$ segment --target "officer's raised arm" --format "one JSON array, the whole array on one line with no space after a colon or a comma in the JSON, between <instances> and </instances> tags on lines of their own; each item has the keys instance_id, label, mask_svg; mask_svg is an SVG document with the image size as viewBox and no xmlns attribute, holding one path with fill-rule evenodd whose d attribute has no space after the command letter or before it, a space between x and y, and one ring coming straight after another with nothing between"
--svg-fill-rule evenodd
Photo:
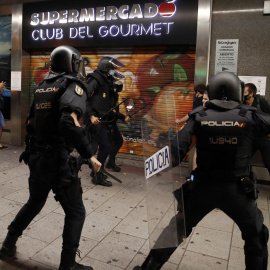
<instances>
[{"instance_id":1,"label":"officer's raised arm","mask_svg":"<svg viewBox=\"0 0 270 270\"><path fill-rule=\"evenodd\" d=\"M190 149L192 144L192 137L194 133L195 123L194 118L190 117L186 124L173 138L171 142L172 165L174 167L178 165L183 160Z\"/></svg>"}]
</instances>

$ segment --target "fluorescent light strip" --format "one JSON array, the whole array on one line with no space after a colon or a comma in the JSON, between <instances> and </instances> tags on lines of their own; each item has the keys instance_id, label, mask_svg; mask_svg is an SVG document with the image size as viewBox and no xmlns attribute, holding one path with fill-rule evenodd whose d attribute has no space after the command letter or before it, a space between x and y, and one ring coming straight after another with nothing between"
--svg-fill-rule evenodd
<instances>
[{"instance_id":1,"label":"fluorescent light strip","mask_svg":"<svg viewBox=\"0 0 270 270\"><path fill-rule=\"evenodd\" d=\"M216 14L225 14L234 13L238 13L253 12L262 12L265 10L263 9L244 9L242 10L236 10L220 11L214 11L211 13Z\"/></svg>"}]
</instances>

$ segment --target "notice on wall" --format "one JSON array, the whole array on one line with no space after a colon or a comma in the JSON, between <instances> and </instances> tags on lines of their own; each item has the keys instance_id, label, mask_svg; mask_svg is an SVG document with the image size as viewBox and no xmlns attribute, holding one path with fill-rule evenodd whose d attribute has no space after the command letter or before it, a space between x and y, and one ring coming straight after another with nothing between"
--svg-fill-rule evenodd
<instances>
[{"instance_id":1,"label":"notice on wall","mask_svg":"<svg viewBox=\"0 0 270 270\"><path fill-rule=\"evenodd\" d=\"M11 90L17 91L21 91L21 72L19 71L12 71L11 74Z\"/></svg>"},{"instance_id":2,"label":"notice on wall","mask_svg":"<svg viewBox=\"0 0 270 270\"><path fill-rule=\"evenodd\" d=\"M238 53L239 40L237 39L224 39L220 40L216 40L216 46L215 67L215 74L220 73L218 72L226 71L231 72L237 75L237 71Z\"/></svg>"},{"instance_id":3,"label":"notice on wall","mask_svg":"<svg viewBox=\"0 0 270 270\"><path fill-rule=\"evenodd\" d=\"M266 77L264 76L239 76L239 79L245 83L253 83L257 88L257 94L259 94L265 96L266 88Z\"/></svg>"}]
</instances>

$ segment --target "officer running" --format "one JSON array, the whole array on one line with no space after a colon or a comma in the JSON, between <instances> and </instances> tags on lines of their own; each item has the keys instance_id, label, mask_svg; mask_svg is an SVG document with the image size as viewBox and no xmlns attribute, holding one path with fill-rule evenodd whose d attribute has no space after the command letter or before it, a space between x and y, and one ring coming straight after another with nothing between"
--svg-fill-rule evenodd
<instances>
[{"instance_id":1,"label":"officer running","mask_svg":"<svg viewBox=\"0 0 270 270\"><path fill-rule=\"evenodd\" d=\"M122 90L123 89L123 85L119 79L120 77L119 72L115 73L115 72L107 78L112 81L111 82L111 89L110 93L112 102L112 107L116 109L113 110L115 116L115 120L111 123L110 127L111 131L111 151L109 155L108 161L106 165L106 168L111 169L116 172L121 172L121 168L115 163L116 156L123 144L123 138L121 133L116 122L117 122L118 118L124 122L128 122L130 119L130 117L120 113L119 106L117 106L117 105L119 101L119 94Z\"/></svg>"},{"instance_id":2,"label":"officer running","mask_svg":"<svg viewBox=\"0 0 270 270\"><path fill-rule=\"evenodd\" d=\"M33 101L28 118L27 132L28 131L26 151L20 156L30 168L29 187L30 196L28 201L21 209L8 227L8 233L2 245L0 252L0 259L3 260L14 255L16 251L16 242L23 232L43 207L50 191L54 192L56 201L59 201L65 213L65 223L62 236L63 240L61 258L59 270L93 270L93 268L76 263L75 259L85 218L85 208L82 199L82 189L75 158L70 155L74 147L83 157L91 162L94 170L99 171L101 164L94 156L89 140L80 126L78 120L86 110L86 102L89 95L86 85L82 82L84 71L81 54L74 47L60 46L53 50L50 56L50 70L46 75L44 80L35 88Z\"/></svg>"},{"instance_id":3,"label":"officer running","mask_svg":"<svg viewBox=\"0 0 270 270\"><path fill-rule=\"evenodd\" d=\"M242 233L242 237L245 242L244 246L246 270L267 270L268 258L267 244L269 237L269 231L263 223L264 219L261 211L257 208L256 201L257 196L255 184L249 177L249 163L252 151L252 143L255 132L269 133L270 127L270 117L256 113L255 108L241 104L243 99L243 86L237 76L228 72L220 72L211 79L208 87L210 100L205 107L199 107L190 113L186 126L173 138L171 148L174 167L179 164L179 154L182 161L189 150L193 134L196 138L197 156L197 167L194 173L194 180L187 182L182 186L185 212L178 208L178 213L164 230L156 242L156 247L162 240L168 243L161 245L167 248L152 248L142 266L136 266L133 270L158 270L162 267L176 249L175 245L169 243L170 239L170 232L174 231L173 226L177 221L177 233L178 239L182 240L184 236L182 231L186 231L187 237L193 229L212 209L218 208L235 221ZM175 190L174 195L180 201L179 190Z\"/></svg>"},{"instance_id":4,"label":"officer running","mask_svg":"<svg viewBox=\"0 0 270 270\"><path fill-rule=\"evenodd\" d=\"M118 92L122 91L122 86L114 83L125 76L115 70L124 66L125 65L118 60L110 56L105 56L99 60L97 68L94 72L87 75L87 83L93 94L87 104L87 111L83 118L85 126L89 126L89 128L93 145L96 145L92 148L98 150L97 159L102 163L102 167L95 177L93 173L91 173L93 183L97 185L112 186L111 182L107 180L107 176L104 172L104 165L107 158L109 156L107 167L115 171L119 171L122 169L115 164L115 157L123 143L122 136L117 126L116 121L119 119L123 121L129 121L129 117L120 113L118 109L112 110L118 101Z\"/></svg>"}]
</instances>

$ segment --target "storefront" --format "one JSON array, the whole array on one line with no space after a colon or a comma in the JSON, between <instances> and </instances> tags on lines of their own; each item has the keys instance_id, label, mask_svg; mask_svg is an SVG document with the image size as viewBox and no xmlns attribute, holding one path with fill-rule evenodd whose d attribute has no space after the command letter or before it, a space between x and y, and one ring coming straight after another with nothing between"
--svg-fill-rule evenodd
<instances>
[{"instance_id":1,"label":"storefront","mask_svg":"<svg viewBox=\"0 0 270 270\"><path fill-rule=\"evenodd\" d=\"M211 5L208 1L189 0L177 1L127 1L123 2L115 0L113 3L108 1L91 1L90 5L87 1L77 1L72 3L62 2L41 2L22 5L22 73L21 110L22 121L32 100L32 93L35 86L44 76L48 70L49 56L53 48L60 45L69 45L77 48L84 58L87 73L91 72L96 69L99 59L105 55L113 56L124 63L125 67L120 70L125 76L123 80L124 88L120 95L120 101L127 99L120 107L120 111L125 114L133 115L129 123L119 123L119 127L123 135L124 143L121 151L125 153L142 154L142 127L141 122L142 118L146 123L144 133L152 129L151 123L159 123L164 126L165 132L169 124L167 118L168 104L163 103L165 96L169 94L174 98L176 106L175 112L170 112L169 119L174 122L175 118L180 118L186 115L192 108L194 84L205 83L207 79ZM147 143L150 147L156 147L150 137ZM22 130L21 134L22 142L24 133Z\"/></svg>"}]
</instances>

